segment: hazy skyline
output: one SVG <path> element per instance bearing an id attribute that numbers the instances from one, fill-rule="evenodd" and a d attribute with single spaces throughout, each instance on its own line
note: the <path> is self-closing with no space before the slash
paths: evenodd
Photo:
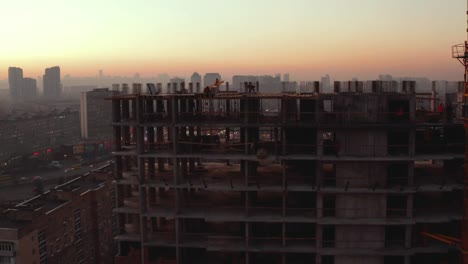
<path id="1" fill-rule="evenodd" d="M 375 78 L 380 74 L 391 74 L 397 76 L 426 76 L 432 79 L 462 80 L 464 70 L 457 61 L 451 58 L 451 45 L 463 42 L 466 37 L 466 1 L 426 0 L 403 1 L 363 0 L 354 1 L 344 0 L 313 1 L 309 0 L 276 1 L 255 0 L 217 1 L 205 0 L 191 1 L 187 0 L 157 1 L 136 0 L 132 1 L 50 0 L 39 1 L 27 0 L 4 2 L 0 11 L 2 46 L 0 57 L 0 79 L 6 79 L 9 66 L 22 67 L 26 77 L 42 76 L 45 68 L 59 64 L 63 73 L 75 76 L 96 75 L 100 68 L 110 75 L 132 75 L 137 71 L 143 76 L 152 76 L 160 72 L 166 72 L 172 75 L 190 76 L 192 72 L 219 72 L 223 75 L 289 72 L 294 79 L 316 79 L 328 73 L 339 79 L 348 79 L 355 77 L 364 79 Z"/>

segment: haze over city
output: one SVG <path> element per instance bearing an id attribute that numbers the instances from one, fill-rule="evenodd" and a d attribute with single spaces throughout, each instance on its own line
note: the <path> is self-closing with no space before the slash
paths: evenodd
<path id="1" fill-rule="evenodd" d="M 295 79 L 312 80 L 329 73 L 338 79 L 372 79 L 383 73 L 398 76 L 426 76 L 432 79 L 460 80 L 463 70 L 451 57 L 450 46 L 465 39 L 465 17 L 452 15 L 465 9 L 464 1 L 427 0 L 399 1 L 364 0 L 358 1 L 339 0 L 321 1 L 296 0 L 292 1 L 246 1 L 213 1 L 209 0 L 193 1 L 128 1 L 122 2 L 81 0 L 83 1 L 4 1 L 0 13 L 2 43 L 0 67 L 0 79 L 7 79 L 7 67 L 12 66 L 23 67 L 26 76 L 36 77 L 42 75 L 44 68 L 54 65 L 60 65 L 63 73 L 75 76 L 94 76 L 100 68 L 110 75 L 132 75 L 137 71 L 143 76 L 152 76 L 163 71 L 171 75 L 189 76 L 193 71 L 204 72 L 219 72 L 224 76 L 239 74 L 270 74 L 278 72 L 290 72 Z"/>

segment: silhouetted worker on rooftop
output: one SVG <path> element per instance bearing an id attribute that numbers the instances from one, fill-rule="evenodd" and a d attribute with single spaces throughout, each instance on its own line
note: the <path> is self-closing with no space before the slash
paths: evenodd
<path id="1" fill-rule="evenodd" d="M 206 86 L 204 89 L 204 93 L 206 94 L 210 94 L 211 92 L 211 90 L 209 86 Z"/>
<path id="2" fill-rule="evenodd" d="M 251 93 L 255 92 L 255 85 L 250 82 L 248 84 L 246 81 L 246 86 L 249 93 Z"/>

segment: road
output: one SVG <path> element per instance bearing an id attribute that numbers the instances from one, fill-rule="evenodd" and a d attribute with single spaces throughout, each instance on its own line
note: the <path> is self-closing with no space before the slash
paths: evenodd
<path id="1" fill-rule="evenodd" d="M 41 176 L 43 181 L 44 190 L 48 190 L 64 181 L 70 180 L 77 176 L 82 175 L 92 170 L 105 165 L 110 159 L 93 164 L 93 166 L 87 165 L 73 171 L 65 172 L 71 165 L 79 163 L 78 162 L 66 163 L 64 168 L 60 169 L 46 171 L 26 173 L 19 175 L 21 177 L 27 177 L 29 180 L 15 184 L 14 180 L 4 181 L 0 182 L 0 202 L 15 201 L 22 201 L 32 197 L 35 195 L 34 190 L 34 185 L 31 180 L 35 176 Z"/>

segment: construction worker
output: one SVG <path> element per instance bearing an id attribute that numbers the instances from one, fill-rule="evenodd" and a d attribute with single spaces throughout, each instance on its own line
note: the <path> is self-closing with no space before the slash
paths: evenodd
<path id="1" fill-rule="evenodd" d="M 443 113 L 444 111 L 444 106 L 441 102 L 438 107 L 438 111 L 439 113 Z"/>
<path id="2" fill-rule="evenodd" d="M 206 94 L 210 94 L 211 92 L 209 85 L 208 87 L 207 85 L 204 89 L 204 93 Z"/>

